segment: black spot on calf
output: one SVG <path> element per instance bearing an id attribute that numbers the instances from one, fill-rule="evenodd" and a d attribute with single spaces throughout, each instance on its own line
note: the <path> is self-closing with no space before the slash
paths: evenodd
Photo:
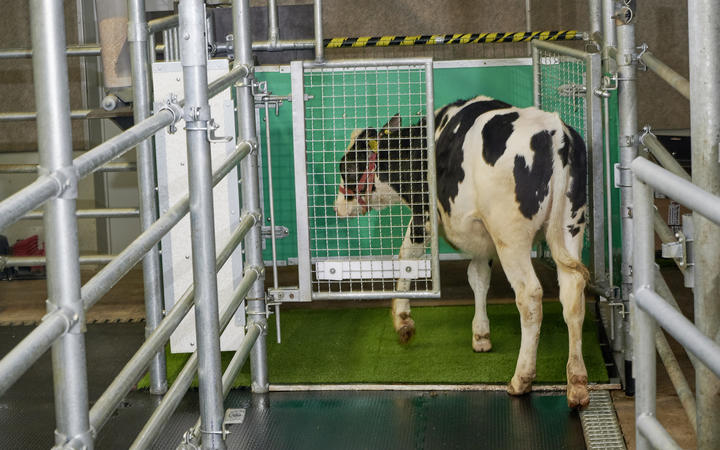
<path id="1" fill-rule="evenodd" d="M 492 110 L 510 108 L 509 104 L 496 100 L 489 100 L 469 103 L 456 113 L 449 121 L 436 140 L 437 195 L 438 200 L 446 212 L 450 212 L 450 201 L 458 195 L 459 185 L 463 180 L 465 175 L 462 165 L 464 159 L 463 150 L 466 134 L 475 123 L 479 116 Z M 447 111 L 443 108 L 440 112 Z"/>
<path id="2" fill-rule="evenodd" d="M 526 218 L 530 219 L 539 211 L 541 203 L 549 193 L 549 183 L 552 175 L 553 167 L 552 142 L 550 132 L 542 131 L 532 136 L 530 146 L 534 153 L 532 168 L 528 167 L 525 157 L 516 154 L 514 170 L 516 198 L 518 202 L 520 211 Z"/>
<path id="3" fill-rule="evenodd" d="M 483 156 L 485 160 L 489 165 L 493 166 L 506 150 L 506 144 L 514 129 L 513 122 L 519 118 L 519 114 L 516 112 L 506 114 L 496 115 L 489 120 L 482 129 L 483 145 Z"/>
<path id="4" fill-rule="evenodd" d="M 566 194 L 571 202 L 571 216 L 575 217 L 577 211 L 585 205 L 587 201 L 587 163 L 586 146 L 581 136 L 572 128 L 568 126 L 567 128 L 570 133 L 571 141 L 571 148 L 568 154 L 568 159 L 570 166 L 570 186 Z"/>

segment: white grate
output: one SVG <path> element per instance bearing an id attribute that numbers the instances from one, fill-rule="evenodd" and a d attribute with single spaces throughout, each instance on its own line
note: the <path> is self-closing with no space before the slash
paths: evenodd
<path id="1" fill-rule="evenodd" d="M 429 177 L 429 167 L 434 167 L 432 92 L 427 91 L 431 84 L 430 63 L 376 63 L 372 65 L 327 65 L 306 67 L 303 74 L 303 89 L 307 99 L 304 110 L 308 237 L 312 293 L 331 297 L 340 294 L 357 294 L 368 293 L 394 295 L 406 291 L 417 293 L 434 291 L 433 264 L 437 264 L 437 245 L 434 200 L 435 184 L 434 175 Z M 402 119 L 402 129 L 392 128 L 376 152 L 367 144 L 374 139 L 363 140 L 360 151 L 355 153 L 359 161 L 347 175 L 358 180 L 366 173 L 372 159 L 376 157 L 375 179 L 387 181 L 409 201 L 411 206 L 400 204 L 350 217 L 339 217 L 333 208 L 341 181 L 340 165 L 356 130 L 372 129 L 379 133 L 395 114 Z M 412 251 L 401 250 L 410 222 L 421 225 L 412 227 L 412 235 L 416 242 Z M 398 289 L 396 282 L 399 278 L 411 280 Z M 404 132 L 418 135 L 413 140 L 400 137 Z"/>

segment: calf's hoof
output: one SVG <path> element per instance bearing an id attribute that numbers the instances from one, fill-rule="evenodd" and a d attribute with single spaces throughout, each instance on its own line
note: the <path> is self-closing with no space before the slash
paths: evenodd
<path id="1" fill-rule="evenodd" d="M 570 379 L 567 388 L 567 400 L 569 408 L 576 408 L 583 409 L 588 406 L 590 401 L 587 386 L 587 376 L 574 375 Z"/>
<path id="2" fill-rule="evenodd" d="M 399 342 L 403 344 L 409 342 L 415 333 L 415 324 L 413 319 L 407 313 L 401 313 L 399 320 L 395 320 L 394 323 L 395 329 L 398 336 Z"/>
<path id="3" fill-rule="evenodd" d="M 525 376 L 525 377 L 514 375 L 507 387 L 508 394 L 516 396 L 522 395 L 526 394 L 530 392 L 532 387 L 533 376 Z"/>
<path id="4" fill-rule="evenodd" d="M 475 334 L 474 333 L 472 343 L 472 347 L 475 352 L 488 352 L 492 349 L 492 345 L 488 334 L 483 335 Z"/>

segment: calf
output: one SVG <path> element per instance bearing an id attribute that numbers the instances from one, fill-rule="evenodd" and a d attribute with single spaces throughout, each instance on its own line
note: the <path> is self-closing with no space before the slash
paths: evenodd
<path id="1" fill-rule="evenodd" d="M 560 299 L 569 334 L 569 356 L 567 364 L 567 401 L 572 408 L 588 405 L 587 374 L 582 355 L 582 327 L 584 316 L 584 289 L 588 272 L 579 260 L 586 218 L 586 147 L 579 134 L 561 121 L 558 115 L 533 108 L 517 108 L 503 102 L 480 96 L 445 106 L 435 112 L 437 207 L 445 238 L 463 252 L 472 255 L 467 274 L 474 293 L 476 310 L 472 324 L 472 346 L 475 352 L 491 351 L 490 329 L 486 309 L 486 297 L 489 285 L 492 259 L 498 257 L 515 293 L 521 324 L 521 345 L 514 375 L 507 388 L 509 394 L 518 395 L 529 392 L 536 373 L 536 356 L 542 316 L 542 289 L 531 263 L 531 245 L 542 231 L 557 266 Z M 424 120 L 405 128 L 397 114 L 380 130 L 370 128 L 354 132 L 349 146 L 339 165 L 341 181 L 334 207 L 338 216 L 347 217 L 366 213 L 370 208 L 380 209 L 403 201 L 413 212 L 399 255 L 401 259 L 419 258 L 424 252 L 424 232 L 429 216 L 426 184 L 426 128 Z M 392 299 L 393 323 L 401 341 L 410 340 L 415 330 L 408 299 Z M 397 289 L 406 291 L 411 281 L 399 279 Z"/>

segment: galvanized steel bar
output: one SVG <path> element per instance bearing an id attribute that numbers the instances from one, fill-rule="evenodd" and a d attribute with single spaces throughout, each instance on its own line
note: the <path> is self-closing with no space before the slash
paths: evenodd
<path id="1" fill-rule="evenodd" d="M 176 14 L 171 15 L 147 21 L 147 25 L 146 25 L 148 33 L 152 34 L 171 28 L 178 26 L 178 15 Z"/>
<path id="2" fill-rule="evenodd" d="M 628 312 L 629 308 L 629 297 L 632 290 L 633 232 L 633 217 L 632 176 L 630 170 L 630 165 L 637 156 L 637 112 L 635 48 L 634 23 L 618 23 L 617 28 L 617 38 L 618 48 L 616 56 L 618 73 L 619 152 L 619 165 L 620 177 L 619 181 L 621 196 L 622 252 L 621 277 L 621 298 Z M 630 331 L 629 315 L 625 316 L 624 326 L 625 390 L 631 394 L 633 390 L 633 384 L 631 372 L 632 362 L 632 337 Z"/>
<path id="3" fill-rule="evenodd" d="M 648 415 L 643 415 L 637 419 L 637 425 L 638 433 L 645 437 L 652 447 L 652 448 L 666 450 L 675 449 L 679 450 L 681 449 L 662 425 L 654 416 Z"/>
<path id="4" fill-rule="evenodd" d="M 315 61 L 320 62 L 324 60 L 324 50 L 323 31 L 322 16 L 323 18 L 322 9 L 322 0 L 314 0 L 314 26 L 315 48 Z"/>
<path id="5" fill-rule="evenodd" d="M 639 59 L 651 70 L 687 99 L 690 99 L 690 84 L 687 79 L 665 64 L 652 53 L 647 50 L 640 55 Z"/>
<path id="6" fill-rule="evenodd" d="M 38 173 L 38 164 L 0 164 L 0 174 L 15 174 Z M 136 166 L 135 163 L 124 163 L 118 162 L 116 163 L 108 163 L 98 168 L 95 172 L 127 172 L 136 170 Z"/>
<path id="7" fill-rule="evenodd" d="M 47 200 L 59 194 L 63 188 L 63 182 L 57 177 L 42 175 L 34 182 L 0 202 L 0 231 L 19 220 L 23 215 L 39 206 Z"/>
<path id="8" fill-rule="evenodd" d="M 646 147 L 661 166 L 670 171 L 674 174 L 688 181 L 691 181 L 691 177 L 687 172 L 670 153 L 659 141 L 655 135 L 649 133 L 642 136 L 640 140 L 642 145 Z"/>
<path id="9" fill-rule="evenodd" d="M 0 113 L 0 122 L 30 121 L 37 120 L 38 113 L 33 111 L 28 112 L 8 112 Z M 65 115 L 72 119 L 87 119 L 92 114 L 93 110 L 86 109 L 82 110 L 76 110 L 70 111 Z"/>
<path id="10" fill-rule="evenodd" d="M 185 394 L 190 385 L 198 367 L 197 350 L 187 362 L 165 396 L 133 443 L 130 449 L 145 449 L 150 447 L 157 438 L 159 433 L 170 418 Z M 251 267 L 245 273 L 243 280 L 234 291 L 232 300 L 222 313 L 220 324 L 221 333 L 227 327 L 242 301 L 252 288 L 252 284 L 259 276 L 261 270 Z M 262 328 L 260 324 L 250 324 L 249 327 Z M 203 441 L 203 448 L 207 447 L 208 441 Z"/>
<path id="11" fill-rule="evenodd" d="M 720 196 L 714 195 L 704 190 L 698 186 L 643 158 L 638 158 L 632 164 L 632 170 L 640 179 L 651 186 L 657 191 L 662 193 L 717 224 L 720 224 Z M 695 244 L 696 252 L 699 245 Z"/>
<path id="12" fill-rule="evenodd" d="M 151 116 L 151 98 L 149 58 L 147 45 L 148 25 L 145 16 L 145 0 L 128 0 L 128 42 L 130 46 L 131 75 L 133 90 L 133 111 L 135 123 L 139 123 Z M 157 220 L 158 214 L 155 190 L 156 186 L 155 173 L 155 153 L 152 138 L 148 138 L 137 144 L 137 173 L 141 230 L 145 231 Z M 158 245 L 155 245 L 143 256 L 143 280 L 146 318 L 145 337 L 147 338 L 158 325 L 163 316 L 161 277 L 162 272 Z M 150 394 L 164 394 L 167 390 L 166 362 L 164 350 L 157 353 L 150 365 Z"/>
<path id="13" fill-rule="evenodd" d="M 663 298 L 648 287 L 636 289 L 636 304 L 651 316 L 672 336 L 690 352 L 694 354 L 715 376 L 720 377 L 720 345 L 703 333 L 689 320 L 681 313 L 668 304 Z M 701 419 L 700 414 L 697 419 Z"/>
<path id="14" fill-rule="evenodd" d="M 76 217 L 79 219 L 116 218 L 131 218 L 139 216 L 139 210 L 135 208 L 103 208 L 99 209 L 80 209 L 76 210 Z M 44 212 L 41 210 L 36 210 L 28 213 L 21 217 L 21 220 L 33 220 L 42 219 Z"/>
<path id="15" fill-rule="evenodd" d="M 601 0 L 588 0 L 588 7 L 590 30 L 590 34 L 591 38 L 597 42 L 598 44 L 602 45 L 602 7 Z"/>
<path id="16" fill-rule="evenodd" d="M 81 44 L 77 45 L 71 45 L 66 48 L 66 55 L 69 57 L 100 56 L 101 49 L 98 44 Z M 0 60 L 5 59 L 23 59 L 32 58 L 33 53 L 32 49 L 18 48 L 13 49 L 6 49 L 0 50 Z"/>
<path id="17" fill-rule="evenodd" d="M 610 52 L 614 51 L 617 44 L 615 24 L 615 17 L 617 5 L 616 0 L 602 0 L 602 14 L 601 19 L 602 23 L 603 41 L 602 49 L 603 69 L 603 73 L 612 73 L 616 71 L 615 56 Z"/>
<path id="18" fill-rule="evenodd" d="M 0 360 L 0 397 L 50 348 L 50 347 L 57 338 L 66 333 L 68 329 L 76 323 L 69 311 L 57 310 L 59 312 L 45 316 L 37 327 Z"/>
<path id="19" fill-rule="evenodd" d="M 48 258 L 44 256 L 0 256 L 0 266 L 9 267 L 22 267 L 43 266 L 48 264 Z M 81 265 L 86 265 L 107 264 L 117 257 L 114 255 L 81 255 L 75 260 Z"/>
<path id="20" fill-rule="evenodd" d="M 688 37 L 690 80 L 690 111 L 693 184 L 715 196 L 720 196 L 720 163 L 718 156 L 720 141 L 720 47 L 717 42 L 720 37 L 720 3 L 713 0 L 688 0 Z M 701 211 L 693 207 L 693 222 L 695 233 L 694 317 L 698 329 L 706 335 L 716 337 L 720 332 L 720 261 L 720 226 L 707 220 Z M 707 368 L 697 367 L 696 372 L 696 389 L 698 412 L 698 449 L 703 450 L 720 448 L 720 395 L 720 379 L 713 377 Z"/>
<path id="21" fill-rule="evenodd" d="M 277 0 L 268 0 L 267 6 L 268 20 L 268 40 L 271 45 L 277 44 L 279 39 L 278 16 L 278 7 Z"/>
<path id="22" fill-rule="evenodd" d="M 124 397 L 138 381 L 154 354 L 161 350 L 171 335 L 189 311 L 193 304 L 195 291 L 194 286 L 190 286 L 168 312 L 166 316 L 149 336 L 93 406 L 90 412 L 90 423 L 94 430 L 99 431 L 110 417 Z M 250 215 L 245 215 L 229 240 L 216 259 L 215 270 L 219 271 L 235 250 L 256 219 Z M 240 292 L 246 292 L 257 277 L 256 270 L 247 270 L 237 289 Z"/>
<path id="23" fill-rule="evenodd" d="M 235 64 L 230 71 L 216 79 L 208 85 L 208 97 L 211 98 L 222 92 L 240 79 L 248 76 L 251 70 L 251 67 L 243 64 Z"/>
<path id="24" fill-rule="evenodd" d="M 234 0 L 233 5 L 233 31 L 235 38 L 234 57 L 235 63 L 253 67 L 249 0 Z M 253 143 L 254 149 L 257 148 L 254 99 L 252 92 L 252 87 L 255 81 L 251 70 L 249 75 L 238 84 L 236 90 L 237 109 L 240 138 Z M 247 211 L 261 217 L 259 186 L 259 167 L 257 151 L 253 151 L 241 164 L 242 194 L 242 204 Z M 250 357 L 251 364 L 252 391 L 256 393 L 268 392 L 267 353 L 266 332 L 265 330 L 255 343 Z M 263 272 L 247 296 L 247 313 L 249 317 L 249 323 L 256 323 L 266 330 L 267 326 L 264 280 Z M 261 220 L 252 228 L 245 240 L 245 261 L 248 266 L 264 267 L 262 252 Z"/>
<path id="25" fill-rule="evenodd" d="M 635 386 L 635 415 L 637 423 L 641 417 L 648 415 L 655 415 L 656 407 L 656 353 L 655 344 L 656 324 L 649 312 L 640 306 L 639 293 L 654 289 L 655 280 L 654 267 L 654 253 L 653 212 L 653 194 L 651 189 L 636 176 L 632 186 L 634 203 L 633 212 L 634 219 L 633 240 L 632 283 L 634 295 L 630 297 L 634 307 L 632 311 L 634 324 L 633 336 L 634 350 L 634 360 L 633 373 L 636 381 Z M 636 433 L 636 445 L 639 450 L 650 449 L 649 443 L 637 428 Z"/>
<path id="26" fill-rule="evenodd" d="M 183 70 L 185 98 L 184 112 L 186 126 L 189 187 L 193 277 L 195 288 L 195 323 L 199 371 L 198 375 L 203 448 L 214 449 L 226 449 L 222 427 L 224 414 L 222 391 L 222 372 L 221 365 L 217 278 L 214 268 L 215 256 L 215 235 L 212 181 L 212 164 L 208 131 L 208 124 L 211 118 L 208 99 L 207 62 L 207 42 L 205 32 L 205 6 L 202 0 L 182 0 L 179 5 L 179 31 L 183 38 L 180 42 L 181 63 Z"/>
<path id="27" fill-rule="evenodd" d="M 555 43 L 542 40 L 538 40 L 533 43 L 537 48 L 551 52 L 567 55 L 580 60 L 585 61 L 587 56 L 587 53 L 581 50 L 571 48 L 566 46 L 560 45 Z"/>
<path id="28" fill-rule="evenodd" d="M 696 414 L 696 404 L 694 395 L 682 370 L 661 328 L 657 328 L 655 336 L 655 343 L 657 351 L 686 414 L 690 423 L 692 430 L 696 430 L 697 425 Z"/>
<path id="29" fill-rule="evenodd" d="M 88 418 L 88 392 L 85 347 L 85 319 L 80 294 L 80 268 L 78 262 L 79 249 L 76 218 L 77 178 L 71 172 L 58 196 L 45 205 L 46 214 L 44 223 L 47 260 L 48 311 L 63 310 L 78 319 L 52 346 L 52 355 L 56 426 L 55 435 L 55 446 L 83 446 L 91 450 L 94 444 Z M 38 142 L 41 172 L 49 173 L 72 170 L 72 142 L 71 133 L 68 73 L 66 55 L 63 2 L 55 0 L 30 0 L 31 34 L 34 53 L 33 65 L 35 100 L 37 106 Z"/>

